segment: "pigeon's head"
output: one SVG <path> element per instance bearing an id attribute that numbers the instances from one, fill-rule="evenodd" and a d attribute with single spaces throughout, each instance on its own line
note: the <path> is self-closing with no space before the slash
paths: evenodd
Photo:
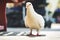
<path id="1" fill-rule="evenodd" d="M 33 6 L 31 2 L 27 2 L 26 4 L 26 8 L 32 8 Z"/>

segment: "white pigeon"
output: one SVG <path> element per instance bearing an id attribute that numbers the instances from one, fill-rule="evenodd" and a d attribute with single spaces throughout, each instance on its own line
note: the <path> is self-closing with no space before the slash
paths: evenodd
<path id="1" fill-rule="evenodd" d="M 37 33 L 38 36 L 39 34 L 39 30 L 43 28 L 44 28 L 45 21 L 44 20 L 42 16 L 35 12 L 35 11 L 31 2 L 27 2 L 26 5 L 26 10 L 27 8 L 26 13 L 26 14 L 24 22 L 26 27 L 29 27 L 31 31 L 30 30 L 30 35 L 32 35 L 32 29 L 36 29 Z"/>

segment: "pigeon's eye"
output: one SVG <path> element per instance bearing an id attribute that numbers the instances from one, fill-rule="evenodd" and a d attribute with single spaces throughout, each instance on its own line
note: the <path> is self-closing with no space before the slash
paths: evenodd
<path id="1" fill-rule="evenodd" d="M 31 5 L 30 3 L 29 5 Z"/>

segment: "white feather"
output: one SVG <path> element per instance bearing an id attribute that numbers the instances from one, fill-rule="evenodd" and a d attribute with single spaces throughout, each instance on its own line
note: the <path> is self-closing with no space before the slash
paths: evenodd
<path id="1" fill-rule="evenodd" d="M 33 29 L 40 29 L 44 28 L 45 21 L 44 20 L 42 16 L 35 12 L 35 11 L 32 4 L 29 2 L 27 2 L 26 5 L 27 10 L 26 13 L 25 22 L 25 26 L 30 28 Z"/>

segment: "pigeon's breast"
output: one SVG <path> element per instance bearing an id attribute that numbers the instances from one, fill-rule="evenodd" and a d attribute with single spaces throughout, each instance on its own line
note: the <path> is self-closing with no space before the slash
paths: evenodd
<path id="1" fill-rule="evenodd" d="M 38 28 L 39 30 L 40 26 L 38 23 L 38 20 L 34 17 L 28 17 L 27 15 L 26 22 L 29 27 L 30 28 L 37 29 Z"/>

